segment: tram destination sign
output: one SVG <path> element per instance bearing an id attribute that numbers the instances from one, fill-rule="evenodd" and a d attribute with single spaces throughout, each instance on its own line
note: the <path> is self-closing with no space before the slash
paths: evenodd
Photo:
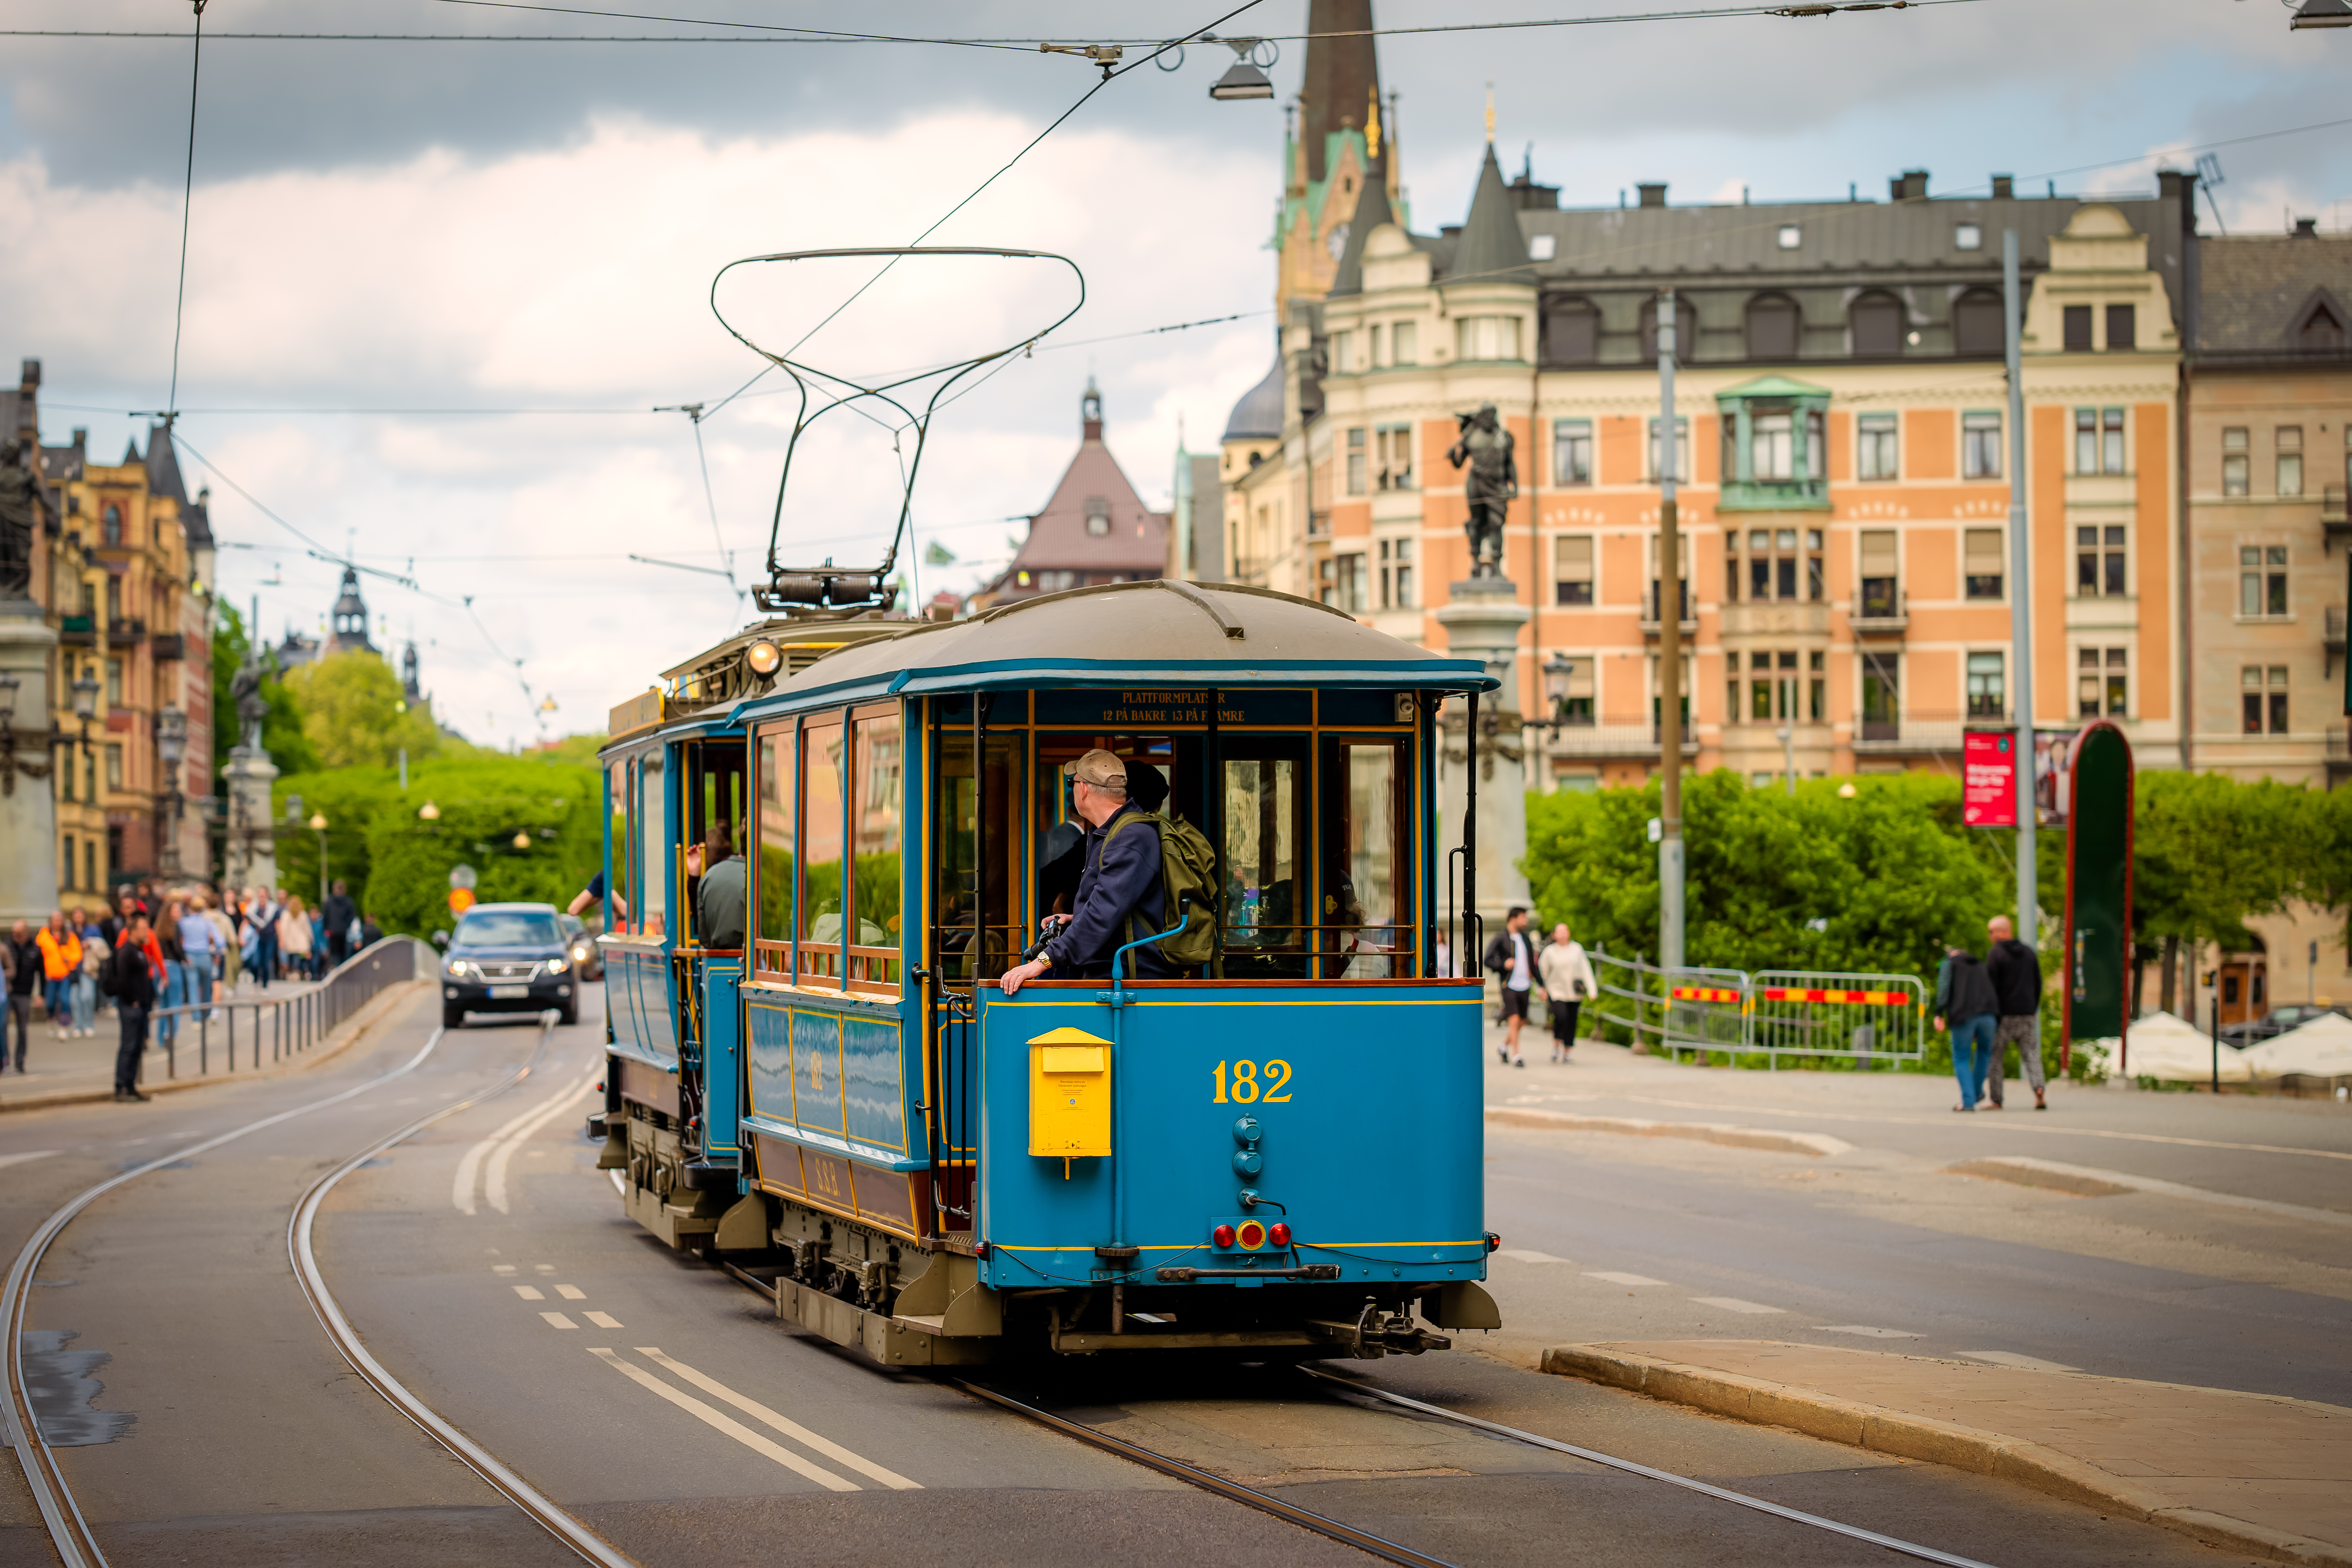
<path id="1" fill-rule="evenodd" d="M 1046 689 L 1035 694 L 1035 722 L 1041 726 L 1064 726 L 1118 731 L 1207 728 L 1211 725 L 1306 727 L 1313 722 L 1313 693 L 1304 690 L 1254 689 L 1217 691 L 1205 688 L 1172 689 Z"/>

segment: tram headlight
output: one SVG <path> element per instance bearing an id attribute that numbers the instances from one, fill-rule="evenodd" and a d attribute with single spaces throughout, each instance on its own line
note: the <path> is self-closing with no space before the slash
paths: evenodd
<path id="1" fill-rule="evenodd" d="M 773 674 L 782 663 L 782 653 L 777 645 L 772 641 L 762 639 L 751 645 L 745 654 L 746 662 L 755 673 L 763 676 Z"/>

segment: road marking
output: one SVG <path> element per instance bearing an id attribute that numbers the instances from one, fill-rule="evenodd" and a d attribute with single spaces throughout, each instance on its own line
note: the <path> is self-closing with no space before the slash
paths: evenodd
<path id="1" fill-rule="evenodd" d="M 541 1274 L 551 1274 L 555 1272 L 555 1266 L 548 1264 L 541 1263 L 533 1265 L 534 1270 Z"/>
<path id="2" fill-rule="evenodd" d="M 583 1300 L 586 1293 L 577 1286 L 567 1285 L 558 1285 L 554 1288 L 561 1298 L 570 1300 Z"/>
<path id="3" fill-rule="evenodd" d="M 487 1202 L 502 1214 L 509 1212 L 506 1186 L 506 1177 L 509 1160 L 524 1140 L 593 1090 L 597 1080 L 593 1075 L 582 1080 L 571 1094 L 561 1096 L 499 1143 L 488 1161 L 484 1183 Z M 604 1067 L 600 1060 L 594 1071 L 601 1072 Z"/>
<path id="4" fill-rule="evenodd" d="M 41 1150 L 5 1155 L 0 1155 L 0 1166 L 5 1166 L 35 1160 L 48 1158 L 58 1152 L 58 1151 Z"/>
<path id="5" fill-rule="evenodd" d="M 1694 1302 L 1728 1311 L 1748 1314 L 1780 1314 L 1783 1310 L 1735 1298 L 1708 1296 L 1690 1298 Z"/>
<path id="6" fill-rule="evenodd" d="M 1875 1338 L 1919 1338 L 1923 1336 L 1916 1332 L 1881 1327 L 1860 1325 L 1818 1325 L 1817 1331 L 1837 1332 Z"/>
<path id="7" fill-rule="evenodd" d="M 803 1426 L 770 1408 L 738 1393 L 697 1370 L 666 1355 L 658 1347 L 636 1347 L 638 1352 L 683 1380 L 740 1408 L 777 1430 L 812 1448 L 895 1489 L 922 1489 L 919 1484 Z"/>
<path id="8" fill-rule="evenodd" d="M 517 1272 L 517 1267 L 509 1264 L 493 1265 L 494 1272 L 502 1275 L 510 1275 Z"/>
<path id="9" fill-rule="evenodd" d="M 516 1284 L 512 1288 L 520 1299 L 527 1300 L 540 1300 L 545 1299 L 542 1292 L 536 1288 L 529 1285 Z"/>
<path id="10" fill-rule="evenodd" d="M 1570 1260 L 1536 1250 L 1514 1248 L 1499 1248 L 1499 1256 L 1531 1264 L 1565 1263 Z"/>
<path id="11" fill-rule="evenodd" d="M 625 1326 L 610 1315 L 601 1311 L 591 1310 L 583 1314 L 591 1322 L 599 1327 L 613 1330 L 621 1330 Z"/>
<path id="12" fill-rule="evenodd" d="M 2039 1372 L 2065 1373 L 2078 1372 L 2082 1369 L 2014 1352 L 1996 1351 L 1959 1351 L 1953 1353 L 1973 1360 L 2010 1369 Z"/>
<path id="13" fill-rule="evenodd" d="M 1664 1281 L 1632 1273 L 1613 1271 L 1587 1271 L 1583 1277 L 1601 1279 L 1616 1284 L 1630 1286 L 1664 1286 Z"/>
<path id="14" fill-rule="evenodd" d="M 542 1311 L 540 1315 L 551 1325 L 561 1330 L 574 1330 L 578 1325 L 563 1313 L 555 1311 Z"/>
<path id="15" fill-rule="evenodd" d="M 1969 1163 L 2002 1165 L 2083 1179 L 2151 1194 L 2268 1213 L 2302 1220 L 2352 1227 L 2352 1212 L 2311 1207 L 2217 1192 L 2132 1174 L 2025 1156 L 2004 1155 L 1988 1157 Z"/>
<path id="16" fill-rule="evenodd" d="M 860 1486 L 778 1445 L 708 1405 L 673 1388 L 605 1348 L 592 1348 L 591 1353 L 655 1394 L 761 1455 L 834 1491 L 852 1491 L 863 1489 Z"/>
<path id="17" fill-rule="evenodd" d="M 481 1164 L 494 1145 L 508 1133 L 538 1113 L 538 1107 L 524 1110 L 468 1149 L 461 1160 L 455 1175 L 452 1193 L 453 1202 L 459 1212 L 468 1215 L 476 1215 L 475 1193 Z"/>

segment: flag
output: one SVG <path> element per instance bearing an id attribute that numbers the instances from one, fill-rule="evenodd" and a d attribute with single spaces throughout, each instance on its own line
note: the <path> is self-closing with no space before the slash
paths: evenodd
<path id="1" fill-rule="evenodd" d="M 956 555 L 942 543 L 933 541 L 925 547 L 924 563 L 940 568 L 952 564 L 957 561 Z"/>

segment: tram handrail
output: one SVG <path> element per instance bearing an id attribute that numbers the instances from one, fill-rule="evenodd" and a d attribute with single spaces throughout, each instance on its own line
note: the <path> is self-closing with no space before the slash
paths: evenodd
<path id="1" fill-rule="evenodd" d="M 197 1037 L 197 1077 L 209 1076 L 210 1026 L 214 1016 L 226 1014 L 226 1072 L 237 1071 L 236 1011 L 249 1009 L 252 1067 L 257 1070 L 262 1066 L 263 1009 L 270 1010 L 269 1046 L 271 1063 L 287 1060 L 321 1043 L 357 1009 L 390 985 L 417 979 L 425 944 L 411 936 L 388 936 L 352 955 L 315 984 L 286 994 L 248 998 L 215 997 L 212 1002 L 184 1004 L 151 1011 L 150 1026 L 170 1019 L 175 1026 L 159 1040 L 165 1053 L 166 1080 L 176 1079 L 178 1033 L 184 1022 L 194 1021 Z M 407 956 L 404 967 L 395 960 L 402 952 Z"/>

